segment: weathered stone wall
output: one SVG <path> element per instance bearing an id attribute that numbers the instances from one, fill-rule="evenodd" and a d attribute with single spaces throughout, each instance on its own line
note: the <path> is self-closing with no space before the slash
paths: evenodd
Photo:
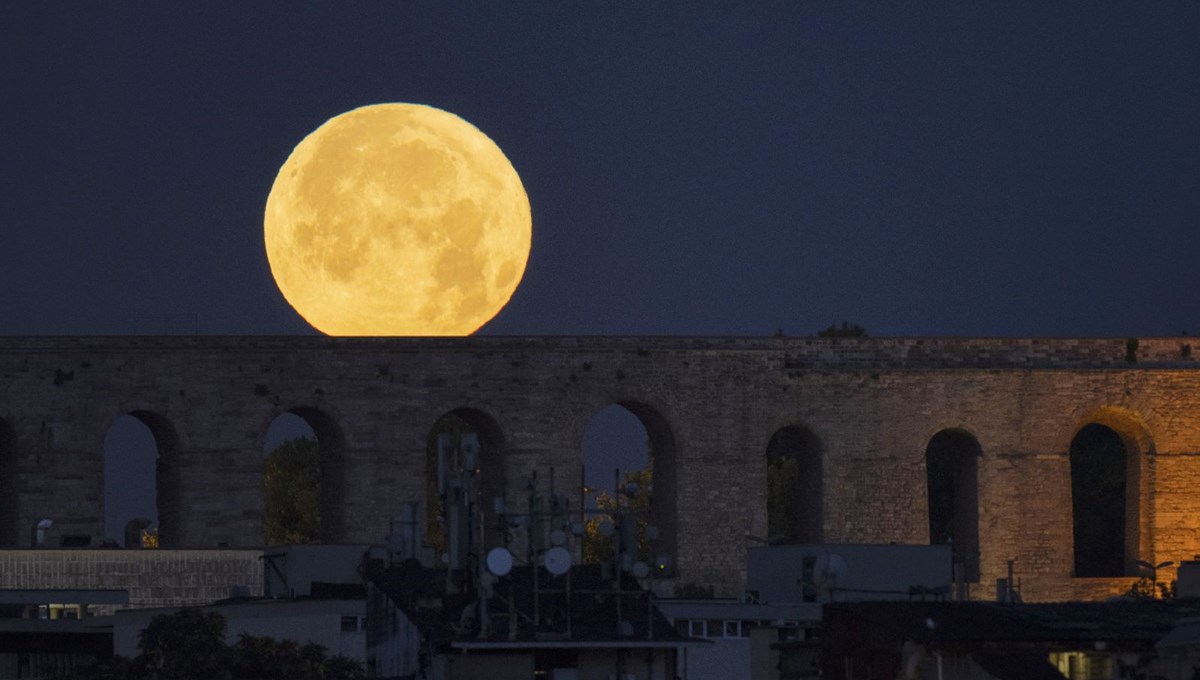
<path id="1" fill-rule="evenodd" d="M 0 589 L 110 589 L 127 591 L 132 608 L 201 605 L 230 597 L 234 586 L 243 586 L 253 595 L 261 595 L 263 580 L 261 550 L 164 550 L 41 549 L 37 550 L 0 550 Z M 106 607 L 102 606 L 96 609 L 101 614 Z"/>
<path id="2" fill-rule="evenodd" d="M 162 338 L 0 338 L 0 425 L 12 433 L 3 488 L 16 489 L 1 535 L 20 540 L 39 517 L 54 518 L 56 533 L 103 536 L 103 438 L 110 424 L 123 413 L 140 412 L 166 424 L 175 445 L 161 454 L 175 481 L 167 506 L 176 509 L 177 527 L 163 527 L 165 543 L 186 546 L 252 546 L 260 540 L 262 442 L 271 420 L 286 411 L 308 415 L 331 462 L 326 491 L 340 511 L 326 531 L 330 540 L 380 542 L 405 501 L 423 501 L 427 435 L 439 416 L 458 409 L 493 423 L 500 434 L 509 507 L 523 507 L 519 478 L 535 469 L 544 480 L 553 467 L 558 490 L 578 484 L 582 435 L 592 417 L 612 402 L 624 404 L 648 422 L 658 457 L 656 506 L 673 508 L 678 581 L 711 584 L 728 594 L 740 587 L 748 535 L 766 535 L 764 453 L 774 431 L 791 424 L 810 428 L 823 444 L 824 538 L 836 542 L 921 543 L 929 540 L 924 453 L 930 437 L 946 427 L 967 430 L 980 442 L 979 487 L 982 580 L 975 593 L 985 597 L 1012 558 L 1028 599 L 1056 599 L 1126 588 L 1129 579 L 1075 579 L 1073 569 L 1068 447 L 1074 434 L 1089 421 L 1106 424 L 1139 447 L 1138 557 L 1151 561 L 1190 559 L 1200 552 L 1200 357 L 1192 357 L 1191 338 L 1126 339 L 772 338 L 529 338 L 387 339 L 166 337 Z"/>

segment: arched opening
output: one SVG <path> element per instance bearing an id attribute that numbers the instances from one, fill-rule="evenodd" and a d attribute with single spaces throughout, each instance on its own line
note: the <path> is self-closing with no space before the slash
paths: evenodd
<path id="1" fill-rule="evenodd" d="M 180 540 L 180 511 L 178 496 L 178 471 L 173 465 L 177 439 L 175 430 L 163 416 L 149 411 L 135 410 L 116 419 L 104 436 L 104 474 L 105 544 L 127 547 L 178 547 Z"/>
<path id="2" fill-rule="evenodd" d="M 13 430 L 6 421 L 0 418 L 0 548 L 17 547 L 19 532 L 16 525 L 18 518 L 18 488 L 16 465 L 15 436 Z"/>
<path id="3" fill-rule="evenodd" d="M 674 573 L 676 542 L 676 445 L 672 429 L 664 416 L 650 405 L 636 401 L 622 401 L 605 407 L 589 421 L 582 439 L 583 479 L 581 501 L 587 515 L 582 556 L 585 561 L 601 562 L 616 556 L 618 549 L 628 557 L 622 557 L 624 568 L 630 568 L 640 560 L 649 566 L 649 575 L 670 576 Z M 608 533 L 606 522 L 615 530 Z M 626 522 L 616 522 L 622 515 Z"/>
<path id="4" fill-rule="evenodd" d="M 766 464 L 768 543 L 777 545 L 819 543 L 823 540 L 822 446 L 818 437 L 809 429 L 797 426 L 787 426 L 776 431 L 769 441 L 766 453 Z"/>
<path id="5" fill-rule="evenodd" d="M 619 541 L 635 543 L 638 560 L 653 560 L 650 543 L 649 516 L 653 491 L 653 443 L 642 421 L 628 409 L 618 404 L 612 404 L 603 409 L 590 420 L 584 432 L 582 442 L 583 481 L 579 502 L 584 511 L 585 532 L 582 538 L 581 552 L 584 563 L 599 563 L 614 559 Z M 614 530 L 622 512 L 632 524 L 623 537 Z"/>
<path id="6" fill-rule="evenodd" d="M 1070 459 L 1075 577 L 1110 577 L 1131 574 L 1137 558 L 1136 513 L 1138 500 L 1136 451 L 1131 451 L 1127 441 L 1115 430 L 1105 425 L 1090 423 L 1079 430 L 1070 444 Z"/>
<path id="7" fill-rule="evenodd" d="M 451 411 L 438 418 L 430 429 L 427 440 L 426 483 L 426 541 L 439 555 L 446 554 L 452 568 L 462 568 L 467 554 L 473 547 L 481 554 L 488 549 L 505 544 L 506 527 L 502 523 L 498 511 L 503 503 L 507 486 L 503 452 L 505 444 L 501 429 L 489 415 L 475 409 L 461 408 Z M 483 546 L 472 545 L 482 534 Z"/>
<path id="8" fill-rule="evenodd" d="M 263 489 L 263 545 L 305 544 L 318 542 L 320 538 L 321 518 L 320 450 L 314 429 L 302 418 L 290 412 L 279 415 L 268 427 L 264 448 Z"/>
<path id="9" fill-rule="evenodd" d="M 929 541 L 931 545 L 951 544 L 956 572 L 961 568 L 961 577 L 968 582 L 978 582 L 980 578 L 979 514 L 978 501 L 978 463 L 982 449 L 974 435 L 962 430 L 941 430 L 931 438 L 926 448 L 926 462 L 929 528 Z"/>
<path id="10" fill-rule="evenodd" d="M 263 487 L 263 537 L 266 544 L 336 543 L 342 539 L 341 492 L 342 485 L 340 462 L 345 445 L 342 429 L 332 417 L 314 408 L 298 407 L 281 414 L 269 424 L 264 441 Z"/>

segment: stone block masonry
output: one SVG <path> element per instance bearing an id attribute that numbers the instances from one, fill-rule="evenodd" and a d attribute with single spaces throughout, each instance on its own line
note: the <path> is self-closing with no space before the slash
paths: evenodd
<path id="1" fill-rule="evenodd" d="M 981 581 L 972 592 L 985 597 L 1013 559 L 1028 601 L 1093 597 L 1127 588 L 1130 578 L 1075 578 L 1069 448 L 1074 435 L 1089 422 L 1113 428 L 1136 453 L 1131 471 L 1131 559 L 1180 561 L 1200 554 L 1200 357 L 1191 338 L 1085 339 L 556 337 L 386 338 L 262 337 L 0 338 L 0 539 L 9 547 L 27 545 L 30 528 L 40 518 L 54 518 L 54 532 L 103 538 L 103 437 L 115 419 L 130 412 L 151 426 L 160 447 L 159 504 L 163 545 L 182 548 L 255 547 L 261 540 L 261 471 L 266 427 L 280 414 L 293 411 L 314 425 L 323 457 L 324 537 L 330 542 L 382 542 L 406 501 L 425 502 L 427 436 L 440 416 L 454 411 L 487 433 L 491 474 L 500 476 L 509 507 L 523 507 L 521 477 L 536 469 L 544 481 L 553 467 L 558 490 L 579 483 L 583 434 L 591 418 L 611 403 L 624 404 L 645 423 L 656 450 L 654 512 L 678 567 L 658 588 L 697 583 L 730 596 L 742 587 L 747 536 L 766 536 L 766 448 L 774 433 L 786 426 L 805 427 L 821 442 L 821 533 L 827 542 L 924 543 L 930 539 L 925 454 L 930 439 L 943 429 L 963 430 L 979 441 L 978 506 Z"/>

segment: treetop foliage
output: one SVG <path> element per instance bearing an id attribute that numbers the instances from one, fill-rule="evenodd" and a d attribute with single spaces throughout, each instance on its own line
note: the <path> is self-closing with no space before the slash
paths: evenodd
<path id="1" fill-rule="evenodd" d="M 365 670 L 358 661 L 339 655 L 330 657 L 322 645 L 243 634 L 233 646 L 225 643 L 227 624 L 222 614 L 187 607 L 175 613 L 156 615 L 139 637 L 139 655 L 131 659 L 117 656 L 102 662 L 89 670 L 75 675 L 78 680 L 360 680 L 366 677 Z"/>
<path id="2" fill-rule="evenodd" d="M 636 489 L 631 495 L 621 491 L 614 494 L 601 490 L 596 493 L 596 509 L 599 514 L 594 514 L 585 521 L 582 549 L 582 555 L 584 563 L 598 563 L 610 561 L 615 557 L 615 538 L 603 536 L 600 531 L 601 524 L 607 521 L 615 524 L 621 514 L 636 522 L 637 550 L 639 559 L 649 560 L 651 551 L 650 540 L 647 532 L 649 513 L 653 496 L 653 464 L 655 452 L 652 441 L 646 440 L 647 463 L 644 469 L 626 471 L 622 475 L 622 487 Z"/>
<path id="3" fill-rule="evenodd" d="M 827 328 L 817 333 L 818 337 L 829 338 L 860 337 L 865 337 L 867 334 L 865 328 L 857 324 L 852 324 L 844 320 L 841 325 L 833 324 Z"/>
<path id="4" fill-rule="evenodd" d="M 317 442 L 301 437 L 285 442 L 269 454 L 264 465 L 263 480 L 264 501 L 263 514 L 264 541 L 266 545 L 303 544 L 318 542 L 320 534 L 320 456 Z"/>

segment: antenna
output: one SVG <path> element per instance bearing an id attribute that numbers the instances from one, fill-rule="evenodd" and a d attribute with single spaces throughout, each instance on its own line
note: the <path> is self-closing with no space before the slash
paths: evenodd
<path id="1" fill-rule="evenodd" d="M 462 433 L 460 444 L 462 455 L 462 467 L 464 471 L 475 471 L 478 465 L 480 446 L 477 433 L 472 432 Z"/>

